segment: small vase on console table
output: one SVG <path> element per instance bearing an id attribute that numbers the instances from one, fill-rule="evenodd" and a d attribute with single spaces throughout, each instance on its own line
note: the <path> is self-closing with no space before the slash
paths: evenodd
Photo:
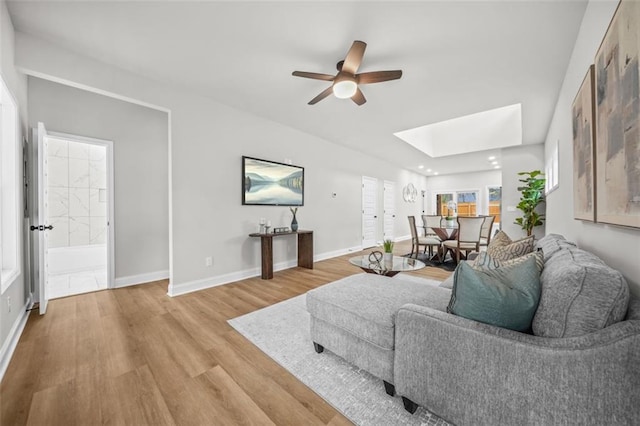
<path id="1" fill-rule="evenodd" d="M 298 224 L 296 216 L 297 211 L 297 207 L 293 208 L 290 208 L 290 212 L 291 211 L 293 216 L 291 224 L 291 229 L 294 233 L 295 232 L 298 230 Z"/>

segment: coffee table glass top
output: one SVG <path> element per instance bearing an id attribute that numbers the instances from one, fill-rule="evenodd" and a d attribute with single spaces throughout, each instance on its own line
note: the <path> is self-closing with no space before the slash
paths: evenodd
<path id="1" fill-rule="evenodd" d="M 376 261 L 374 257 L 367 254 L 364 255 L 353 257 L 349 259 L 350 263 L 361 268 L 367 272 L 380 274 L 383 275 L 394 275 L 400 272 L 408 272 L 418 270 L 423 268 L 427 265 L 421 261 L 416 259 L 398 256 L 393 256 L 391 261 L 379 260 L 381 261 Z"/>

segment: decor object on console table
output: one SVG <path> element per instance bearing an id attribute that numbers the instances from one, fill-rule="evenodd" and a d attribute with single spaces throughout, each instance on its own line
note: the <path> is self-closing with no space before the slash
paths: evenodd
<path id="1" fill-rule="evenodd" d="M 298 230 L 298 224 L 296 216 L 298 208 L 296 207 L 290 207 L 290 210 L 293 216 L 291 224 L 291 230 L 295 232 L 296 231 Z"/>
<path id="2" fill-rule="evenodd" d="M 515 223 L 520 225 L 526 232 L 527 236 L 531 236 L 534 227 L 542 225 L 544 221 L 544 214 L 536 211 L 538 205 L 544 202 L 544 190 L 546 180 L 543 173 L 538 170 L 528 172 L 519 172 L 518 176 L 528 176 L 524 179 L 518 179 L 526 185 L 517 188 L 521 193 L 520 201 L 516 207 L 523 212 L 523 216 L 515 219 Z"/>

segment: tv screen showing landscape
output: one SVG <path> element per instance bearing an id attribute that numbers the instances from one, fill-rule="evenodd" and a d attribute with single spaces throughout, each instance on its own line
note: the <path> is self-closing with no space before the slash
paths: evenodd
<path id="1" fill-rule="evenodd" d="M 297 166 L 243 156 L 242 160 L 243 170 L 243 192 L 242 205 L 302 206 L 304 201 L 304 168 Z"/>

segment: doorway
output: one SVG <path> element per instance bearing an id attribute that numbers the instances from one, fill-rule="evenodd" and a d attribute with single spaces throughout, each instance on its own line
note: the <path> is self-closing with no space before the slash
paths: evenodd
<path id="1" fill-rule="evenodd" d="M 362 179 L 362 249 L 370 248 L 376 245 L 377 237 L 377 230 L 378 224 L 377 220 L 378 198 L 378 181 L 374 178 L 363 176 Z"/>
<path id="2" fill-rule="evenodd" d="M 38 129 L 34 129 L 34 142 L 38 140 L 37 157 L 38 192 L 36 225 L 30 227 L 34 234 L 33 243 L 38 249 L 32 252 L 39 257 L 32 264 L 40 266 L 33 276 L 38 280 L 36 299 L 40 302 L 41 313 L 45 312 L 48 299 L 63 297 L 112 287 L 113 277 L 113 142 L 65 134 L 48 132 L 40 122 Z"/>

